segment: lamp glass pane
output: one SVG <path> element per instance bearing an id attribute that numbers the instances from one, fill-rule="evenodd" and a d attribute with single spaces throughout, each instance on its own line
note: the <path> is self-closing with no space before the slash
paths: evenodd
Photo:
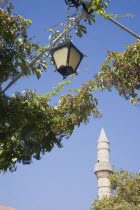
<path id="1" fill-rule="evenodd" d="M 74 71 L 76 69 L 77 65 L 79 62 L 81 58 L 80 54 L 79 53 L 76 49 L 72 47 L 70 50 L 69 64 L 69 67 L 70 65 L 73 69 Z"/>
<path id="2" fill-rule="evenodd" d="M 66 66 L 67 59 L 68 49 L 67 47 L 63 47 L 65 48 L 61 48 L 59 49 L 53 53 L 53 57 L 55 61 L 57 69 L 61 66 L 63 65 Z"/>

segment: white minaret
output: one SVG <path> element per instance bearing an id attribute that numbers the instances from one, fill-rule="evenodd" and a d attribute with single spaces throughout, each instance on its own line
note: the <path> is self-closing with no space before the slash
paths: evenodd
<path id="1" fill-rule="evenodd" d="M 113 171 L 113 166 L 110 162 L 110 155 L 109 142 L 106 136 L 104 129 L 102 128 L 97 144 L 97 157 L 98 163 L 95 164 L 94 168 L 94 172 L 97 177 L 98 181 L 98 199 L 100 199 L 104 196 L 109 196 L 111 195 L 111 191 L 109 187 L 110 186 L 110 182 L 108 178 L 108 177 Z"/>

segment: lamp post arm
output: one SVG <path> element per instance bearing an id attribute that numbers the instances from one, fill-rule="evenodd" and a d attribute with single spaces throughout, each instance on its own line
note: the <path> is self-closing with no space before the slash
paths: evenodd
<path id="1" fill-rule="evenodd" d="M 81 14 L 76 17 L 73 21 L 69 23 L 67 27 L 65 28 L 61 34 L 60 33 L 56 39 L 55 39 L 45 47 L 39 55 L 34 58 L 28 66 L 28 68 L 29 68 L 34 65 L 35 65 L 38 60 L 48 51 L 50 51 L 53 46 L 57 43 L 58 43 L 59 40 L 68 33 L 69 33 L 69 31 L 77 25 L 77 23 L 87 15 L 85 11 L 84 10 Z M 18 79 L 21 79 L 19 78 L 25 74 L 21 71 L 19 74 L 19 75 L 16 76 L 6 87 L 2 92 L 3 95 Z"/>
<path id="2" fill-rule="evenodd" d="M 115 20 L 110 17 L 108 17 L 108 21 L 109 20 L 113 23 L 120 27 L 127 32 L 130 33 L 130 34 L 138 39 L 140 39 L 140 36 L 135 33 L 123 25 L 119 23 L 119 22 Z M 79 0 L 79 1 L 87 6 L 90 6 L 90 2 L 83 0 Z"/>
<path id="3" fill-rule="evenodd" d="M 113 19 L 110 17 L 107 19 L 109 20 L 115 24 L 120 27 L 124 30 L 131 34 L 133 36 L 137 38 L 138 39 L 140 39 L 140 36 L 135 33 L 126 27 L 121 24 L 117 21 Z M 83 0 L 79 0 L 79 1 L 87 6 L 90 6 L 90 2 Z"/>
<path id="4" fill-rule="evenodd" d="M 140 39 L 140 36 L 135 33 L 127 28 L 127 27 L 124 26 L 115 20 L 110 17 L 107 19 L 109 20 L 121 28 L 129 33 L 133 36 L 137 38 L 138 39 Z"/>

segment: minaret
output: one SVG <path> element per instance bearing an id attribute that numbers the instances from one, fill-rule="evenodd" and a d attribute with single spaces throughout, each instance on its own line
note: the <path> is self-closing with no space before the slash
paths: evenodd
<path id="1" fill-rule="evenodd" d="M 113 171 L 113 166 L 110 162 L 110 155 L 109 142 L 106 136 L 104 129 L 102 128 L 97 144 L 97 157 L 98 163 L 95 164 L 94 168 L 94 172 L 97 177 L 98 181 L 98 197 L 99 201 L 103 196 L 109 196 L 111 195 L 111 191 L 109 187 L 110 186 L 110 182 L 108 177 Z"/>

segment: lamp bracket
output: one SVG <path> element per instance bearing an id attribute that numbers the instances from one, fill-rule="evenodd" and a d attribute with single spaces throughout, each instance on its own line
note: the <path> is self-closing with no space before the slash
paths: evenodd
<path id="1" fill-rule="evenodd" d="M 65 0 L 65 3 L 71 7 L 76 7 L 76 8 L 80 6 L 81 4 L 83 8 L 88 15 L 92 13 L 94 11 L 89 12 L 88 10 L 88 6 L 84 3 L 80 2 L 82 1 L 76 0 Z"/>
<path id="2" fill-rule="evenodd" d="M 79 0 L 65 0 L 66 4 L 70 6 L 71 7 L 76 7 L 76 8 L 81 5 L 81 1 L 80 3 Z"/>

